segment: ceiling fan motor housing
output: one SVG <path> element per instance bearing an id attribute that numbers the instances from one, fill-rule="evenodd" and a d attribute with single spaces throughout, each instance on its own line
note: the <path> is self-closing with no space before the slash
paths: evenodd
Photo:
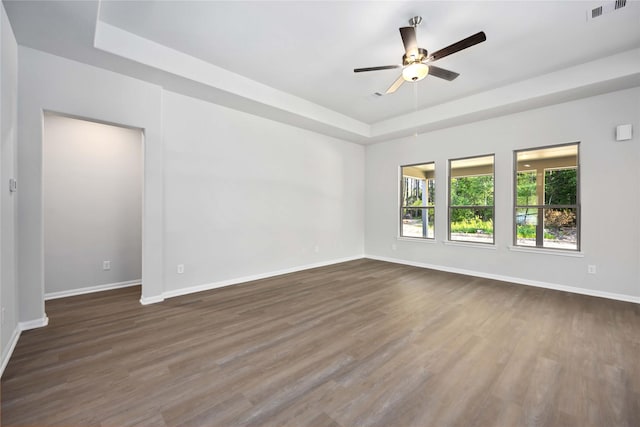
<path id="1" fill-rule="evenodd" d="M 402 62 L 403 66 L 406 66 L 415 63 L 422 62 L 428 58 L 428 50 L 421 48 L 417 48 L 417 53 L 405 53 L 402 58 Z"/>

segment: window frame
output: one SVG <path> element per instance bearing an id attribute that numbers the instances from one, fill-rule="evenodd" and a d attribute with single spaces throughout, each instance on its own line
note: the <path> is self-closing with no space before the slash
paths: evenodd
<path id="1" fill-rule="evenodd" d="M 580 140 L 573 142 L 541 146 L 523 149 L 513 150 L 513 186 L 512 233 L 512 243 L 515 248 L 519 248 L 529 249 L 533 251 L 557 251 L 573 253 L 579 253 L 581 250 L 581 182 L 580 151 Z M 542 205 L 538 199 L 538 204 L 534 205 L 518 205 L 518 154 L 526 152 L 531 152 L 539 150 L 571 146 L 576 146 L 576 201 L 575 205 L 569 204 L 556 204 L 546 205 L 543 196 Z M 537 245 L 533 246 L 518 244 L 518 232 L 517 215 L 518 209 L 541 209 L 544 217 L 544 209 L 575 209 L 576 215 L 576 249 L 539 246 Z M 543 169 L 543 178 L 548 170 L 552 170 L 553 168 Z"/>
<path id="2" fill-rule="evenodd" d="M 468 244 L 475 245 L 473 244 L 495 246 L 495 233 L 496 229 L 495 224 L 495 217 L 496 211 L 495 207 L 496 203 L 496 193 L 495 188 L 496 180 L 495 176 L 496 172 L 495 162 L 496 158 L 495 153 L 489 153 L 487 154 L 483 154 L 463 157 L 450 159 L 448 161 L 447 179 L 448 183 L 447 206 L 447 236 L 448 242 Z M 452 206 L 451 202 L 452 188 L 452 162 L 477 158 L 481 158 L 483 157 L 492 157 L 492 175 L 491 173 L 493 184 L 493 202 L 491 206 L 487 205 Z M 483 242 L 463 240 L 453 240 L 451 237 L 452 232 L 451 227 L 451 219 L 452 209 L 458 208 L 465 209 L 473 209 L 477 208 L 482 209 L 490 208 L 492 209 L 493 227 L 492 238 L 492 242 Z"/>
<path id="3" fill-rule="evenodd" d="M 435 205 L 435 191 L 434 194 L 434 199 L 432 205 L 422 206 L 406 206 L 403 204 L 404 194 L 404 178 L 403 169 L 405 168 L 424 165 L 433 165 L 434 177 L 433 179 L 435 187 L 435 181 L 436 161 L 428 161 L 426 162 L 422 162 L 400 165 L 399 168 L 399 179 L 400 183 L 399 204 L 398 237 L 404 239 L 414 239 L 417 241 L 435 241 L 436 236 L 435 233 L 436 224 Z M 429 210 L 433 210 L 433 237 L 423 236 L 411 236 L 403 235 L 403 209 L 424 209 L 427 213 L 427 219 Z M 428 189 L 428 183 L 426 187 Z"/>

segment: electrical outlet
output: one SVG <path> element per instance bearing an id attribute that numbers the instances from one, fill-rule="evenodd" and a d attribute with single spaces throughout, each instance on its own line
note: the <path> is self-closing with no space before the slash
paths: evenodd
<path id="1" fill-rule="evenodd" d="M 183 274 L 184 272 L 184 264 L 181 264 L 177 265 L 177 274 Z"/>
<path id="2" fill-rule="evenodd" d="M 103 261 L 103 270 L 110 270 L 111 268 L 111 261 Z"/>
<path id="3" fill-rule="evenodd" d="M 321 252 L 320 251 L 320 248 L 317 244 L 314 248 L 314 252 L 317 253 Z"/>
<path id="4" fill-rule="evenodd" d="M 588 274 L 596 274 L 597 271 L 596 266 L 597 265 L 588 265 L 587 270 Z"/>
<path id="5" fill-rule="evenodd" d="M 397 246 L 395 243 L 391 245 L 391 249 L 394 251 L 397 250 Z"/>

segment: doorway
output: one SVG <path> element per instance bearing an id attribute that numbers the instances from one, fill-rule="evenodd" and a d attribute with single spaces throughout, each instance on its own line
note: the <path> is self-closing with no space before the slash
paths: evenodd
<path id="1" fill-rule="evenodd" d="M 53 113 L 46 112 L 44 116 L 43 139 L 43 200 L 44 232 L 44 295 L 46 300 L 117 288 L 141 285 L 142 267 L 143 135 L 142 129 L 111 125 Z"/>

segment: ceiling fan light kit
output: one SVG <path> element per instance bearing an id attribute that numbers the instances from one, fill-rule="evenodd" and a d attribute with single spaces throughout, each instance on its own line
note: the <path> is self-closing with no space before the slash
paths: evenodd
<path id="1" fill-rule="evenodd" d="M 482 31 L 437 51 L 429 55 L 427 50 L 417 46 L 416 27 L 423 21 L 419 15 L 409 19 L 410 27 L 403 27 L 399 28 L 405 50 L 405 53 L 402 58 L 402 65 L 391 65 L 361 68 L 354 69 L 354 73 L 402 68 L 401 76 L 395 80 L 385 93 L 388 94 L 395 92 L 405 81 L 410 82 L 416 82 L 423 79 L 429 75 L 451 81 L 458 77 L 458 73 L 431 65 L 434 62 L 447 56 L 482 42 L 486 41 L 486 35 Z M 378 91 L 376 94 L 382 95 Z"/>
<path id="2" fill-rule="evenodd" d="M 425 64 L 421 63 L 413 63 L 403 68 L 402 73 L 403 79 L 409 82 L 414 81 L 418 81 L 423 79 L 427 76 L 429 71 L 429 67 Z"/>

